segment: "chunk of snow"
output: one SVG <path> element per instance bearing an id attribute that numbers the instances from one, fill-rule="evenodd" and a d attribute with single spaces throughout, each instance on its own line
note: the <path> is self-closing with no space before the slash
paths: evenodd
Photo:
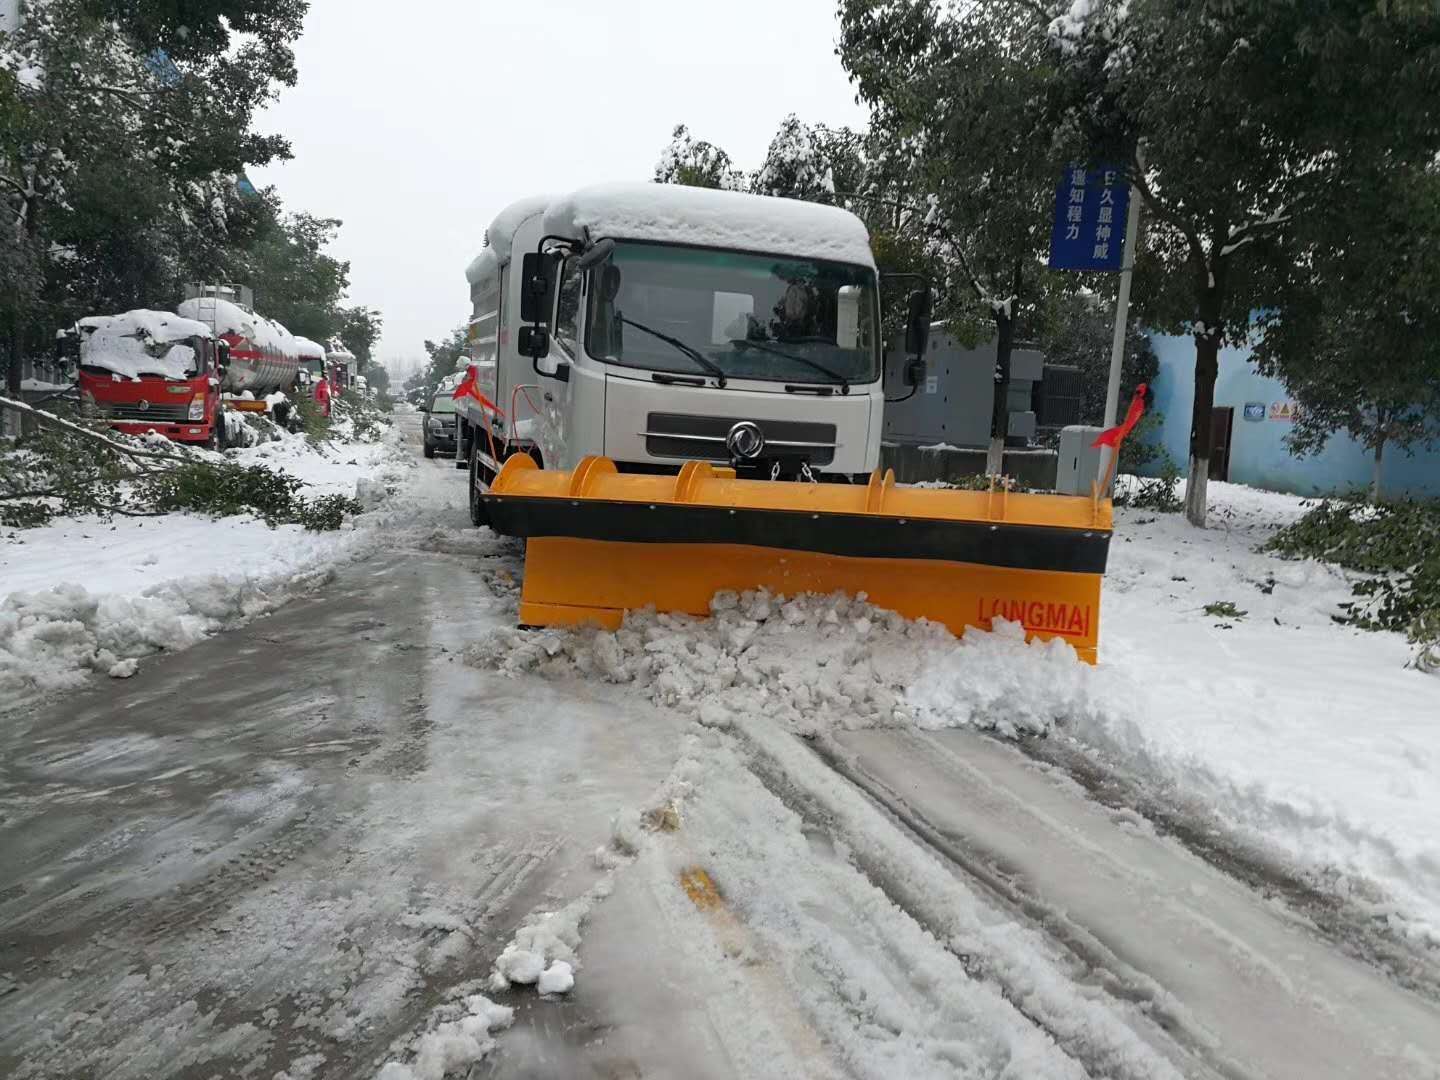
<path id="1" fill-rule="evenodd" d="M 553 201 L 544 215 L 544 233 L 581 239 L 586 229 L 593 238 L 606 237 L 745 250 L 778 255 L 830 260 L 871 267 L 875 265 L 866 228 L 858 217 L 841 208 L 787 199 L 673 184 L 604 184 L 582 189 Z"/>
<path id="2" fill-rule="evenodd" d="M 537 982 L 546 967 L 543 955 L 511 944 L 502 953 L 496 963 L 497 970 L 512 984 L 532 984 Z"/>
<path id="3" fill-rule="evenodd" d="M 542 994 L 560 994 L 567 993 L 573 988 L 575 981 L 571 965 L 563 961 L 556 960 L 539 976 L 538 987 L 538 992 Z"/>
<path id="4" fill-rule="evenodd" d="M 478 993 L 465 998 L 466 1013 L 457 1019 L 440 1022 L 414 1040 L 415 1061 L 408 1065 L 395 1061 L 387 1062 L 377 1074 L 377 1080 L 443 1080 L 447 1076 L 463 1074 L 471 1065 L 484 1059 L 496 1047 L 492 1032 L 507 1028 L 513 1022 L 513 1010 L 496 1004 Z"/>

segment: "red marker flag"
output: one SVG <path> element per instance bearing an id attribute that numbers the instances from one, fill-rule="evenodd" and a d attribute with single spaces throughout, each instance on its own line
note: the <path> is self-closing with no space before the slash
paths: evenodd
<path id="1" fill-rule="evenodd" d="M 1125 418 L 1121 424 L 1103 431 L 1092 444 L 1092 448 L 1109 446 L 1118 450 L 1119 446 L 1137 424 L 1145 410 L 1145 396 L 1148 386 L 1143 383 L 1137 386 Z"/>
<path id="2" fill-rule="evenodd" d="M 483 394 L 478 387 L 476 366 L 472 365 L 467 368 L 466 375 L 453 391 L 452 398 L 457 400 L 467 396 L 474 397 L 481 405 L 485 409 L 497 416 L 504 416 L 503 411 Z"/>

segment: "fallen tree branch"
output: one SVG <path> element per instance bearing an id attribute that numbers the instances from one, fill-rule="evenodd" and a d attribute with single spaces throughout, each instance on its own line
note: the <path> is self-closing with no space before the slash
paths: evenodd
<path id="1" fill-rule="evenodd" d="M 0 492 L 0 501 L 56 497 L 62 493 L 54 490 L 41 490 L 37 491 Z"/>
<path id="2" fill-rule="evenodd" d="M 43 423 L 50 424 L 108 446 L 132 458 L 168 461 L 184 464 L 192 463 L 194 459 L 182 455 L 130 447 L 109 438 L 104 435 L 34 407 L 28 403 L 0 396 L 0 408 L 7 408 L 15 412 L 34 417 Z"/>

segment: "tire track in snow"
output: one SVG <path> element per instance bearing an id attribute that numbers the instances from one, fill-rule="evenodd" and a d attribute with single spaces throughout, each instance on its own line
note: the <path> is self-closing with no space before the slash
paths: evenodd
<path id="1" fill-rule="evenodd" d="M 1039 898 L 1028 893 L 1008 870 L 968 847 L 964 837 L 952 836 L 931 822 L 894 790 L 853 766 L 848 756 L 827 739 L 819 738 L 807 743 L 819 759 L 866 796 L 914 839 L 947 864 L 971 886 L 985 891 L 991 900 L 1017 918 L 1043 932 L 1054 943 L 1071 954 L 1082 972 L 1112 998 L 1143 1009 L 1159 1028 L 1194 1060 L 1186 1064 L 1203 1068 L 1203 1075 L 1235 1080 L 1251 1080 L 1252 1073 L 1212 1054 L 1213 1040 L 1195 1029 L 1165 988 L 1121 960 L 1099 940 Z M 1064 1043 L 1040 1016 L 1026 1016 Z M 1024 1012 L 1024 1005 L 1015 1001 L 1003 981 L 997 980 L 1017 1008 Z M 994 978 L 993 971 L 979 973 Z"/>
<path id="2" fill-rule="evenodd" d="M 900 823 L 861 787 L 830 766 L 802 741 L 785 731 L 767 730 L 764 718 L 736 718 L 732 729 L 751 751 L 751 771 L 768 790 L 804 820 L 847 845 L 855 864 L 877 888 L 956 957 L 976 980 L 993 984 L 1010 1004 L 1088 1074 L 1127 1080 L 1178 1079 L 1183 1075 L 1241 1080 L 1246 1074 L 1216 1070 L 1193 1056 L 1141 1013 L 1132 1002 L 1107 994 L 1104 1002 L 1081 990 L 1088 972 L 1085 965 L 1075 962 L 1067 947 L 1040 928 L 1013 921 L 1011 911 L 987 912 L 985 902 L 967 889 L 971 884 L 988 897 L 991 887 Z M 1057 970 L 1053 953 L 1057 946 L 1073 970 Z"/>
<path id="3" fill-rule="evenodd" d="M 1100 759 L 1095 751 L 1053 734 L 1049 737 L 997 741 L 1015 748 L 1041 766 L 1055 768 L 1084 789 L 1088 797 L 1106 808 L 1138 814 L 1162 835 L 1172 837 L 1194 855 L 1268 899 L 1274 897 L 1308 921 L 1336 950 L 1364 963 L 1402 987 L 1440 1004 L 1440 949 L 1424 949 L 1402 934 L 1390 920 L 1363 910 L 1333 891 L 1318 886 L 1257 846 L 1241 840 L 1205 805 L 1180 805 L 1154 791 L 1117 761 Z"/>

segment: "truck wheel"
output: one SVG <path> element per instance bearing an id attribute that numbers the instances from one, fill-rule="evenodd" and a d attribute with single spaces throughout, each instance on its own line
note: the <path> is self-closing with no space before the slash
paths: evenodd
<path id="1" fill-rule="evenodd" d="M 212 428 L 212 434 L 207 444 L 208 448 L 223 453 L 228 445 L 228 432 L 224 410 L 217 410 Z"/>
<path id="2" fill-rule="evenodd" d="M 469 458 L 468 484 L 469 492 L 469 505 L 470 519 L 473 525 L 477 527 L 488 525 L 489 521 L 488 515 L 485 505 L 481 500 L 478 484 L 480 466 L 478 449 L 473 440 Z"/>
<path id="3" fill-rule="evenodd" d="M 435 447 L 428 442 L 424 442 L 422 450 L 423 456 L 427 459 L 432 459 L 435 455 Z"/>

